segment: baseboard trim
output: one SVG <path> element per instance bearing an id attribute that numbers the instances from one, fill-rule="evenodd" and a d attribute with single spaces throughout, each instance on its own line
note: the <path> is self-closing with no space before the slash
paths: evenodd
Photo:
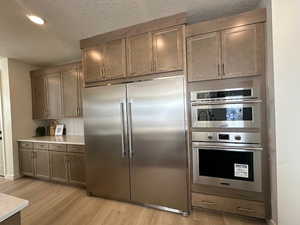
<path id="1" fill-rule="evenodd" d="M 22 177 L 21 176 L 20 174 L 15 174 L 17 175 L 5 175 L 4 177 L 5 179 L 13 181 L 18 179 Z"/>
<path id="2" fill-rule="evenodd" d="M 272 220 L 267 220 L 267 224 L 270 225 L 277 225 L 274 220 L 270 219 Z"/>

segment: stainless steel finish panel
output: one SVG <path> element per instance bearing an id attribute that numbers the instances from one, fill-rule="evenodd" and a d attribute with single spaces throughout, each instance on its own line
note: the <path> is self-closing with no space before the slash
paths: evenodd
<path id="1" fill-rule="evenodd" d="M 175 77 L 144 82 L 128 84 L 128 103 L 132 103 L 128 121 L 131 122 L 132 138 L 132 151 L 133 155 L 132 160 L 131 169 L 132 201 L 171 208 L 186 212 L 188 211 L 187 174 L 187 152 L 185 122 L 184 80 L 183 75 L 179 77 Z"/>
<path id="2" fill-rule="evenodd" d="M 191 110 L 192 116 L 192 127 L 195 128 L 260 128 L 261 120 L 261 104 L 259 103 L 238 103 L 236 104 L 222 104 L 206 105 L 202 105 L 192 106 Z M 231 107 L 251 107 L 252 109 L 252 121 L 229 121 L 231 120 L 223 121 L 198 121 L 198 117 L 197 112 L 198 109 L 204 109 L 225 108 L 229 108 Z"/>
<path id="3" fill-rule="evenodd" d="M 261 166 L 262 150 L 253 150 L 245 148 L 235 148 L 237 149 L 223 147 L 219 146 L 213 146 L 215 147 L 210 146 L 204 147 L 206 146 L 197 147 L 196 148 L 194 144 L 193 149 L 193 183 L 198 184 L 211 185 L 226 188 L 230 188 L 244 190 L 248 191 L 261 192 L 262 190 L 262 175 Z M 254 172 L 254 182 L 228 179 L 218 178 L 214 177 L 202 176 L 200 175 L 199 166 L 199 157 L 198 150 L 201 149 L 208 149 L 221 150 L 232 151 L 249 152 L 253 152 L 254 156 L 254 166 L 253 164 Z M 222 185 L 225 183 L 230 185 Z"/>
<path id="4" fill-rule="evenodd" d="M 127 147 L 127 132 L 126 99 L 126 85 L 117 85 L 115 86 L 111 86 L 87 88 L 84 91 L 84 112 L 85 134 L 85 140 L 87 152 L 87 191 L 96 196 L 122 200 L 130 200 L 130 183 L 129 160 L 127 156 L 128 151 Z"/>
<path id="5" fill-rule="evenodd" d="M 213 90 L 195 91 L 191 92 L 191 101 L 193 102 L 195 101 L 200 102 L 215 101 L 222 100 L 220 101 L 234 100 L 251 99 L 255 99 L 259 97 L 259 94 L 257 89 L 255 88 L 231 88 L 229 89 Z M 209 99 L 199 99 L 197 96 L 198 93 L 202 93 L 217 92 L 235 91 L 236 90 L 251 90 L 251 96 L 232 96 L 224 97 Z"/>
<path id="6" fill-rule="evenodd" d="M 261 137 L 260 133 L 240 132 L 192 132 L 192 141 L 211 142 L 217 142 L 232 143 L 236 143 L 255 144 L 260 144 L 261 142 Z M 222 139 L 219 138 L 224 135 L 228 136 L 228 140 Z"/>

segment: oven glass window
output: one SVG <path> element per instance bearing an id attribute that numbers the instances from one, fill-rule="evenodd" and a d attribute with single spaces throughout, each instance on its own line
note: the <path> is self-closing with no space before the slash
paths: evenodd
<path id="1" fill-rule="evenodd" d="M 230 97 L 251 97 L 252 95 L 252 90 L 250 89 L 246 89 L 244 90 L 237 90 L 225 91 L 221 91 L 207 92 L 197 93 L 197 99 L 214 99 Z"/>
<path id="2" fill-rule="evenodd" d="M 202 109 L 198 109 L 197 112 L 198 117 L 198 121 L 252 121 L 252 107 L 236 107 L 234 108 L 220 108 Z"/>
<path id="3" fill-rule="evenodd" d="M 237 180 L 250 181 L 254 181 L 253 152 L 244 152 L 224 150 L 214 150 L 198 149 L 199 159 L 199 172 L 200 176 L 204 176 L 220 178 Z"/>

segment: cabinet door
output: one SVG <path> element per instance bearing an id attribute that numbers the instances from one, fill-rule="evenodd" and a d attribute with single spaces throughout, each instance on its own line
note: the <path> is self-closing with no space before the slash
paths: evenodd
<path id="1" fill-rule="evenodd" d="M 34 154 L 32 150 L 24 149 L 20 149 L 19 154 L 20 165 L 22 174 L 29 176 L 34 176 L 34 169 L 33 158 L 33 154 Z"/>
<path id="2" fill-rule="evenodd" d="M 63 102 L 63 116 L 66 117 L 75 117 L 79 116 L 79 88 L 78 89 L 79 81 L 79 74 L 77 69 L 73 69 L 73 70 L 63 72 L 62 74 L 62 78 Z"/>
<path id="3" fill-rule="evenodd" d="M 119 39 L 121 40 L 117 40 L 111 41 L 105 44 L 104 53 L 104 79 L 107 80 L 122 78 L 126 76 L 126 67 L 125 46 L 125 40 L 123 39 Z"/>
<path id="4" fill-rule="evenodd" d="M 68 177 L 67 168 L 68 166 L 67 161 L 67 157 L 65 153 L 57 152 L 50 152 L 50 160 L 51 176 L 51 180 L 68 183 Z"/>
<path id="5" fill-rule="evenodd" d="M 34 162 L 35 176 L 39 178 L 49 179 L 50 177 L 50 164 L 49 159 L 50 161 L 49 152 L 46 150 L 39 150 L 34 152 Z"/>
<path id="6" fill-rule="evenodd" d="M 188 81 L 196 81 L 207 80 L 218 79 L 220 74 L 221 45 L 220 38 L 220 33 L 211 33 L 209 34 L 201 35 L 187 39 L 187 51 L 188 73 Z"/>
<path id="7" fill-rule="evenodd" d="M 263 27 L 262 23 L 257 25 L 252 25 L 244 26 L 223 31 L 222 34 L 222 50 L 223 70 L 223 74 L 224 78 L 257 75 L 261 74 L 264 60 L 263 55 L 263 50 L 264 46 L 263 42 Z"/>
<path id="8" fill-rule="evenodd" d="M 33 119 L 43 119 L 46 117 L 45 112 L 46 108 L 45 107 L 45 103 L 46 99 L 45 98 L 46 94 L 45 87 L 45 83 L 44 76 L 40 75 L 34 75 L 36 76 L 31 76 L 32 96 L 32 107 Z"/>
<path id="9" fill-rule="evenodd" d="M 83 154 L 70 154 L 68 155 L 69 169 L 69 182 L 73 184 L 80 184 L 84 185 L 85 183 L 86 177 L 85 173 L 86 173 L 85 167 L 86 169 L 85 159 L 85 155 Z"/>
<path id="10" fill-rule="evenodd" d="M 164 30 L 160 31 L 153 34 L 154 59 L 155 72 L 166 72 L 179 70 L 183 70 L 183 32 L 182 27 L 177 27 Z"/>
<path id="11" fill-rule="evenodd" d="M 62 98 L 61 89 L 61 74 L 59 73 L 53 73 L 55 74 L 50 74 L 45 77 L 46 81 L 47 105 L 47 109 L 46 111 L 48 120 L 49 119 L 57 119 L 61 118 L 62 113 L 61 112 L 62 102 L 61 104 Z"/>
<path id="12" fill-rule="evenodd" d="M 103 80 L 103 74 L 104 62 L 103 64 L 104 56 L 104 47 L 101 45 L 96 47 L 85 49 L 83 52 L 83 65 L 84 75 L 84 79 L 86 83 L 90 82 L 94 82 Z"/>
<path id="13" fill-rule="evenodd" d="M 127 55 L 128 63 L 127 61 L 128 69 L 128 75 L 131 76 L 135 76 L 147 74 L 154 72 L 153 69 L 153 58 L 152 37 L 151 33 L 147 33 L 135 36 L 134 36 L 127 39 Z"/>

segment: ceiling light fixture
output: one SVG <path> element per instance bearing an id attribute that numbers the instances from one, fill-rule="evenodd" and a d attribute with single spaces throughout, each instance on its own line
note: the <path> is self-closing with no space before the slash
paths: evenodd
<path id="1" fill-rule="evenodd" d="M 42 19 L 42 18 L 35 15 L 27 15 L 27 18 L 32 22 L 39 25 L 44 25 L 45 23 L 44 19 Z"/>

